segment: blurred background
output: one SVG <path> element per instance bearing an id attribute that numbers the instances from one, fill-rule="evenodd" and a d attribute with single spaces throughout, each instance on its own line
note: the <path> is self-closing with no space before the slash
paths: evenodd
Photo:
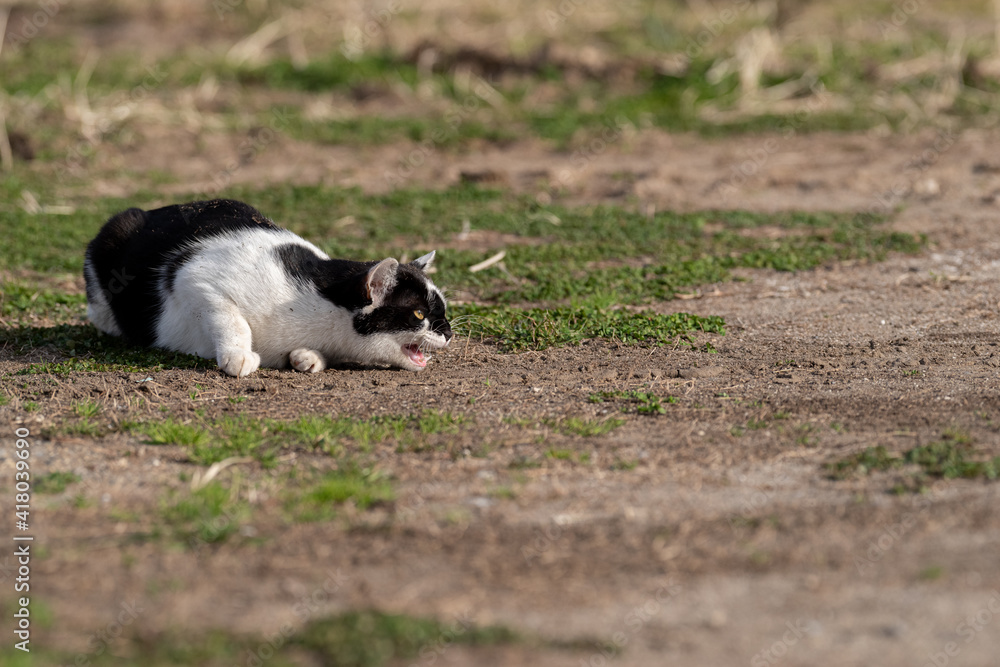
<path id="1" fill-rule="evenodd" d="M 7 28 L 0 61 L 0 150 L 7 198 L 14 196 L 26 206 L 55 205 L 80 193 L 120 197 L 148 187 L 167 192 L 214 192 L 231 184 L 282 181 L 356 185 L 368 190 L 510 178 L 481 167 L 464 176 L 442 165 L 413 170 L 433 160 L 517 147 L 539 167 L 514 179 L 513 187 L 573 189 L 573 177 L 546 163 L 551 155 L 586 157 L 605 140 L 623 137 L 633 149 L 650 130 L 723 138 L 763 132 L 779 136 L 830 131 L 883 135 L 933 128 L 993 127 L 997 121 L 999 2 L 741 0 L 680 2 L 559 0 L 523 2 L 269 2 L 262 0 L 66 2 L 53 0 L 0 4 L 0 24 Z M 32 202 L 40 189 L 53 201 Z"/>

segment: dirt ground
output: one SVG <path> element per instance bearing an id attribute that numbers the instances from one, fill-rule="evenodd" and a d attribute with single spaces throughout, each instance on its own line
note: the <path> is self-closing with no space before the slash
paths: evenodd
<path id="1" fill-rule="evenodd" d="M 889 205 L 902 207 L 893 226 L 930 237 L 928 252 L 875 265 L 837 265 L 799 274 L 744 270 L 745 281 L 703 286 L 697 298 L 658 304 L 658 308 L 724 316 L 728 335 L 701 337 L 718 351 L 632 348 L 603 343 L 506 356 L 473 341 L 459 341 L 420 374 L 375 370 L 332 370 L 308 376 L 267 369 L 239 382 L 214 371 L 161 371 L 147 384 L 127 373 L 28 378 L 28 390 L 43 388 L 54 406 L 90 398 L 111 409 L 138 394 L 176 411 L 198 407 L 213 416 L 238 410 L 226 396 L 246 395 L 239 411 L 285 419 L 304 413 L 399 414 L 431 407 L 469 416 L 458 436 L 439 436 L 458 453 L 378 451 L 378 467 L 395 477 L 396 503 L 335 522 L 286 526 L 265 512 L 241 533 L 266 540 L 231 540 L 214 549 L 172 549 L 131 539 L 147 527 L 117 518 L 122 511 L 156 507 L 182 471 L 194 471 L 180 447 L 152 447 L 120 434 L 96 441 L 68 436 L 37 440 L 33 455 L 41 469 L 77 471 L 92 506 L 81 510 L 58 498 L 38 513 L 36 538 L 47 556 L 36 562 L 37 595 L 51 607 L 55 623 L 37 641 L 82 652 L 94 630 L 112 622 L 124 601 L 144 607 L 131 629 L 140 637 L 218 628 L 270 636 L 305 619 L 295 606 L 327 586 L 308 616 L 364 607 L 501 624 L 551 639 L 606 639 L 622 644 L 618 665 L 813 665 L 994 664 L 1000 647 L 1000 570 L 996 482 L 936 480 L 925 494 L 890 495 L 893 473 L 845 481 L 828 480 L 823 464 L 878 444 L 897 452 L 961 430 L 983 451 L 1000 455 L 997 314 L 1000 307 L 1000 248 L 995 197 L 1000 190 L 997 134 L 969 131 L 940 142 L 940 136 L 815 135 L 711 141 L 649 132 L 640 142 L 612 146 L 572 175 L 568 201 L 618 201 L 625 197 L 663 208 L 704 208 L 869 210 L 895 188 Z M 316 181 L 381 186 L 378 176 L 402 155 L 403 148 L 323 152 L 283 140 L 238 177 Z M 413 185 L 441 184 L 465 171 L 491 170 L 506 186 L 531 193 L 567 159 L 528 142 L 458 157 L 433 154 Z M 503 417 L 612 416 L 617 406 L 587 401 L 593 392 L 642 388 L 678 398 L 662 415 L 634 415 L 608 435 L 588 438 L 517 428 Z M 605 665 L 601 651 L 450 648 L 433 655 L 437 665 Z M 745 181 L 732 173 L 769 140 L 776 144 Z M 542 459 L 549 446 L 590 454 L 590 464 Z M 39 359 L 7 356 L 0 363 L 5 374 Z M 22 421 L 31 430 L 53 418 L 43 410 Z M 309 465 L 313 455 L 301 452 L 281 466 Z M 203 387 L 197 407 L 187 398 L 195 383 Z M 543 461 L 539 468 L 511 467 L 519 460 Z M 11 471 L 14 458 L 5 449 L 0 467 Z"/>
<path id="2" fill-rule="evenodd" d="M 893 228 L 928 237 L 927 252 L 874 264 L 837 264 L 801 273 L 741 270 L 738 281 L 702 286 L 690 297 L 653 305 L 654 309 L 723 316 L 728 334 L 698 336 L 698 347 L 638 348 L 594 340 L 578 347 L 505 355 L 475 341 L 458 339 L 418 374 L 385 370 L 332 369 L 312 376 L 267 369 L 239 381 L 214 370 L 166 370 L 154 374 L 110 373 L 18 376 L 14 394 L 42 393 L 38 412 L 0 404 L 4 444 L 20 426 L 32 432 L 34 472 L 72 471 L 82 479 L 61 496 L 35 496 L 32 594 L 51 611 L 32 641 L 88 657 L 94 635 L 112 629 L 124 606 L 137 611 L 124 633 L 142 641 L 219 629 L 270 640 L 325 614 L 369 608 L 483 625 L 497 623 L 546 640 L 577 640 L 577 648 L 441 646 L 415 662 L 422 665 L 622 665 L 995 665 L 1000 654 L 1000 484 L 981 480 L 937 480 L 923 493 L 889 493 L 902 478 L 898 471 L 845 480 L 831 480 L 824 465 L 880 444 L 896 453 L 961 432 L 982 455 L 1000 456 L 1000 158 L 998 130 L 803 134 L 791 123 L 782 133 L 711 140 L 635 127 L 573 155 L 536 139 L 442 149 L 393 144 L 356 147 L 309 144 L 279 133 L 230 176 L 232 185 L 323 184 L 386 192 L 404 160 L 420 158 L 401 186 L 440 188 L 471 180 L 565 204 L 612 203 L 650 211 L 722 209 L 894 212 Z M 347 508 L 335 522 L 285 524 L 273 480 L 292 469 L 329 465 L 329 457 L 301 450 L 280 458 L 276 472 L 238 463 L 217 476 L 261 485 L 255 513 L 229 541 L 192 548 L 146 538 L 170 489 L 184 492 L 187 478 L 203 472 L 180 447 L 145 445 L 135 436 L 45 436 L 85 398 L 101 404 L 105 418 L 196 414 L 294 418 L 303 414 L 400 415 L 432 408 L 466 416 L 457 434 L 432 435 L 432 448 L 414 452 L 376 445 L 376 466 L 392 478 L 397 500 L 362 512 Z M 214 101 L 179 95 L 165 115 L 166 90 L 151 111 L 137 103 L 127 139 L 102 145 L 87 165 L 86 196 L 129 196 L 155 182 L 164 199 L 207 190 L 239 155 L 248 134 L 193 123 Z M 48 35 L 132 54 L 169 53 L 195 39 L 230 44 L 239 37 L 234 20 L 188 25 L 188 3 L 163 4 L 149 22 L 104 23 L 102 2 L 87 22 L 53 21 Z M 538 24 L 539 3 L 515 3 L 519 24 L 477 19 L 475 3 L 425 2 L 415 16 L 427 24 L 400 43 L 408 48 L 430 33 L 444 42 L 507 43 L 501 38 Z M 621 404 L 590 402 L 591 394 L 634 389 L 676 397 L 660 415 L 627 414 L 622 427 L 593 438 L 568 435 L 543 420 L 616 417 Z M 44 348 L 22 358 L 0 349 L 0 375 L 55 356 Z M 0 447 L 0 479 L 12 480 L 13 449 Z M 504 247 L 512 237 L 472 235 L 477 247 Z M 616 12 L 579 11 L 571 19 L 601 24 Z M 0 555 L 0 580 L 8 592 L 15 558 Z M 420 100 L 375 99 L 371 114 Z M 364 3 L 337 3 L 338 10 L 364 16 Z M 586 41 L 586 32 L 566 28 L 559 39 Z M 621 653 L 610 659 L 596 641 L 617 643 Z M 544 456 L 549 449 L 572 452 L 567 460 Z M 124 639 L 110 644 L 112 653 L 130 650 Z M 752 233 L 788 233 L 775 226 Z"/>

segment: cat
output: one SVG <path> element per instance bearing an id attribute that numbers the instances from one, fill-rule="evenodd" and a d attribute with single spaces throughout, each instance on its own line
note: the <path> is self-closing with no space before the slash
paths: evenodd
<path id="1" fill-rule="evenodd" d="M 429 357 L 424 351 L 446 348 L 452 337 L 444 296 L 426 275 L 436 255 L 433 251 L 405 265 L 392 258 L 364 262 L 329 258 L 316 246 L 273 223 L 250 205 L 234 200 L 219 199 L 163 207 L 148 212 L 134 207 L 111 217 L 87 247 L 84 266 L 89 318 L 100 331 L 145 346 L 152 346 L 216 359 L 222 372 L 241 378 L 262 367 L 291 368 L 304 372 L 322 372 L 330 363 L 352 362 L 367 366 L 384 365 L 417 371 L 426 367 Z"/>

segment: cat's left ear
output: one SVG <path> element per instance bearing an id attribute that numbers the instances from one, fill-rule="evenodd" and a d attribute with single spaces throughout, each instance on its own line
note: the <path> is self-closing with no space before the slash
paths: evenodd
<path id="1" fill-rule="evenodd" d="M 426 273 L 426 272 L 430 267 L 435 257 L 436 251 L 431 251 L 431 252 L 422 256 L 411 262 L 411 265 Z"/>
<path id="2" fill-rule="evenodd" d="M 387 296 L 395 286 L 397 277 L 398 261 L 393 258 L 387 258 L 374 265 L 368 272 L 366 281 L 367 295 L 375 308 L 381 306 Z"/>

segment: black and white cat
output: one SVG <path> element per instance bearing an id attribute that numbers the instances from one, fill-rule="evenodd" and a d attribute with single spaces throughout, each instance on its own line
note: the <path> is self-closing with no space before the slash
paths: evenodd
<path id="1" fill-rule="evenodd" d="M 261 366 L 279 368 L 289 366 L 304 372 L 318 372 L 334 361 L 389 365 L 416 371 L 428 365 L 425 351 L 446 347 L 452 336 L 443 295 L 425 275 L 436 253 L 432 252 L 404 265 L 391 257 L 374 263 L 332 259 L 303 238 L 278 227 L 251 206 L 235 200 L 213 200 L 166 207 L 150 211 L 133 208 L 111 217 L 86 250 L 85 271 L 89 319 L 102 331 L 140 344 L 215 358 L 224 373 L 242 378 Z"/>

